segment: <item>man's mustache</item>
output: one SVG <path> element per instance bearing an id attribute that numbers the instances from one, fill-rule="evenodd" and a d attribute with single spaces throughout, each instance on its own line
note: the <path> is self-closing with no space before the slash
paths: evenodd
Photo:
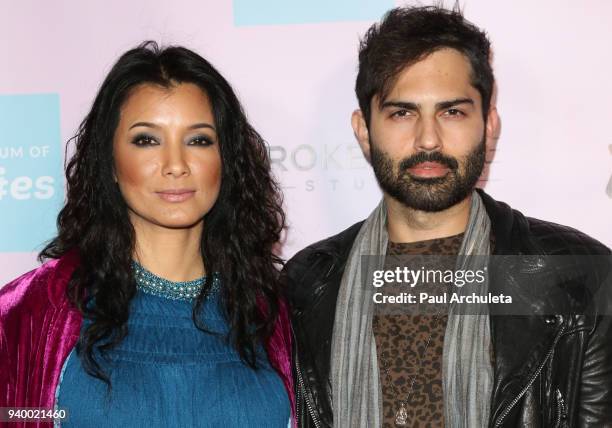
<path id="1" fill-rule="evenodd" d="M 458 167 L 458 161 L 452 157 L 446 156 L 439 152 L 420 152 L 405 159 L 400 162 L 399 167 L 399 172 L 412 168 L 421 163 L 426 162 L 436 162 L 441 164 L 447 167 L 452 170 L 456 170 Z"/>

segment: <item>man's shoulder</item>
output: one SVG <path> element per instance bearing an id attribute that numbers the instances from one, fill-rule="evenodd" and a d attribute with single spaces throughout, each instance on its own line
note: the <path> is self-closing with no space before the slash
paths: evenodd
<path id="1" fill-rule="evenodd" d="M 610 255 L 610 249 L 600 242 L 586 234 L 574 228 L 548 221 L 526 216 L 504 202 L 494 199 L 481 189 L 476 189 L 481 197 L 491 221 L 495 242 L 502 254 L 533 254 L 556 255 Z"/>
<path id="2" fill-rule="evenodd" d="M 335 296 L 346 260 L 363 222 L 358 222 L 340 233 L 312 244 L 295 254 L 285 265 L 281 274 L 282 279 L 286 286 L 285 291 L 294 315 L 301 308 L 310 307 L 313 301 L 320 301 L 325 296 L 329 296 L 328 303 L 335 302 Z"/>
<path id="3" fill-rule="evenodd" d="M 607 246 L 594 238 L 572 227 L 531 217 L 525 217 L 528 225 L 530 234 L 536 242 L 542 253 L 549 255 L 610 255 L 611 251 Z"/>
<path id="4" fill-rule="evenodd" d="M 337 234 L 314 243 L 297 252 L 294 256 L 287 261 L 284 270 L 286 272 L 292 273 L 296 270 L 307 267 L 319 257 L 335 259 L 341 258 L 344 255 L 348 256 L 348 253 L 364 221 L 361 221 L 354 224 Z"/>

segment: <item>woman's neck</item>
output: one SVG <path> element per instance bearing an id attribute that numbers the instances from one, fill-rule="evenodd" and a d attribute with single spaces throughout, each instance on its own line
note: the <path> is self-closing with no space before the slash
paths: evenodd
<path id="1" fill-rule="evenodd" d="M 173 229 L 160 226 L 141 220 L 132 219 L 136 237 L 134 253 L 133 258 L 145 268 L 156 275 L 169 280 L 177 282 L 188 281 L 200 278 L 206 274 L 201 253 L 201 239 L 203 228 L 203 221 L 190 228 Z"/>

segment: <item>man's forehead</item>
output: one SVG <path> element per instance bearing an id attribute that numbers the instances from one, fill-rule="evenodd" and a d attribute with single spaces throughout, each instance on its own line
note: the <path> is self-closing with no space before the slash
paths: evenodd
<path id="1" fill-rule="evenodd" d="M 390 100 L 425 101 L 429 99 L 436 102 L 452 99 L 470 97 L 479 99 L 479 92 L 472 84 L 472 67 L 466 56 L 454 49 L 446 48 L 435 51 L 416 62 L 406 66 L 399 72 L 391 83 L 387 92 L 374 97 L 373 101 L 379 104 Z"/>

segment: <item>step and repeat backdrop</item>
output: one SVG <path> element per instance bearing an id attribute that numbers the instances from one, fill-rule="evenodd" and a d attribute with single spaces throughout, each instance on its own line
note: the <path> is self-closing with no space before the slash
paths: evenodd
<path id="1" fill-rule="evenodd" d="M 289 224 L 282 252 L 287 258 L 306 245 L 337 232 L 368 215 L 381 196 L 374 178 L 355 141 L 350 126 L 350 113 L 358 106 L 353 92 L 359 37 L 390 8 L 407 2 L 390 0 L 267 0 L 129 1 L 79 2 L 66 0 L 53 2 L 0 0 L 0 285 L 37 266 L 36 255 L 46 241 L 55 235 L 55 219 L 65 197 L 63 169 L 65 157 L 71 155 L 69 141 L 89 107 L 100 83 L 120 54 L 149 38 L 165 45 L 178 44 L 191 48 L 210 60 L 235 87 L 253 124 L 269 143 L 274 172 L 282 185 Z M 515 1 L 465 0 L 461 2 L 466 17 L 489 33 L 494 49 L 494 66 L 498 87 L 497 103 L 502 119 L 502 130 L 484 187 L 491 195 L 530 215 L 578 228 L 612 247 L 612 140 L 609 131 L 612 120 L 612 51 L 611 2 L 604 0 L 567 1 L 563 0 Z"/>

